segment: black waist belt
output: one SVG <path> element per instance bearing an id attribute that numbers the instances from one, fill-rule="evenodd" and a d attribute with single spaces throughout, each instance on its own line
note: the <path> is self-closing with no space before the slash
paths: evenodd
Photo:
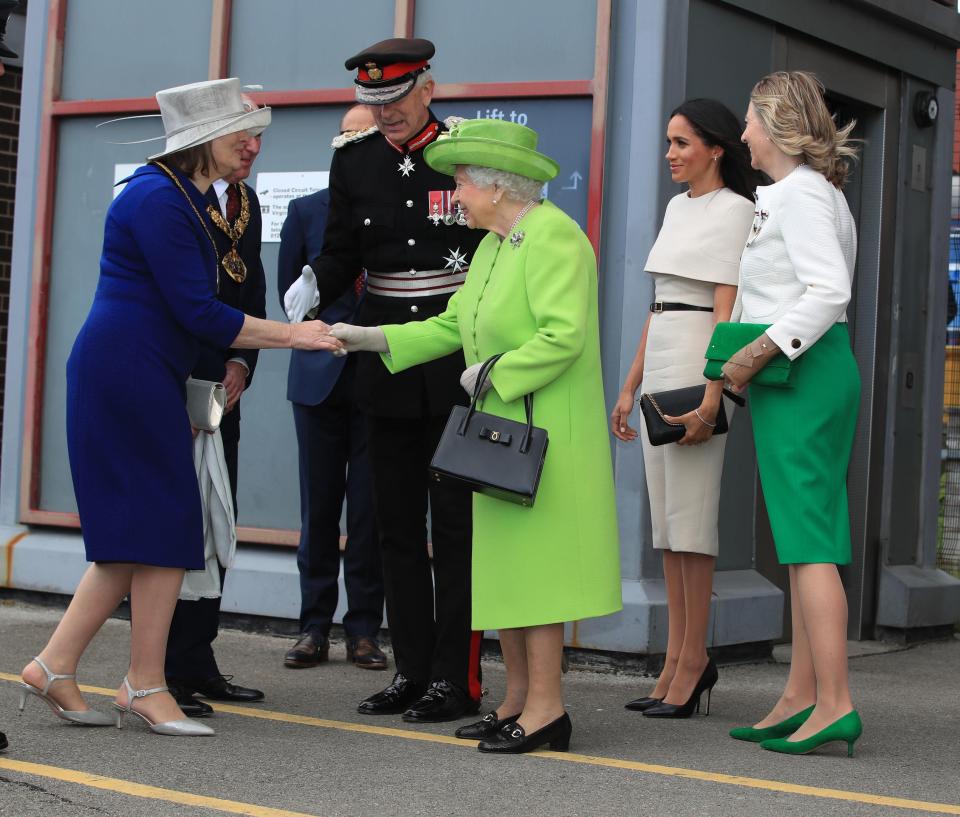
<path id="1" fill-rule="evenodd" d="M 698 306 L 676 302 L 665 302 L 657 301 L 650 304 L 650 312 L 659 313 L 669 311 L 688 311 L 713 312 L 713 307 Z"/>

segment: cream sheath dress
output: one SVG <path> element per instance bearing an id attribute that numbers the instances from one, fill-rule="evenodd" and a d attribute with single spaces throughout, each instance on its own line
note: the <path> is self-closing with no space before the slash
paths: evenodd
<path id="1" fill-rule="evenodd" d="M 740 257 L 754 217 L 754 203 L 726 188 L 693 198 L 681 193 L 669 202 L 660 232 L 644 268 L 655 278 L 655 300 L 713 308 L 715 284 L 738 285 Z M 651 446 L 642 419 L 640 423 L 651 515 L 654 548 L 716 556 L 718 552 L 717 526 L 720 486 L 726 435 L 715 437 L 703 444 L 692 446 L 665 445 Z M 703 384 L 704 354 L 716 322 L 712 311 L 670 311 L 651 315 L 646 344 L 641 392 L 651 393 Z M 722 398 L 728 420 L 732 420 L 733 403 Z"/>

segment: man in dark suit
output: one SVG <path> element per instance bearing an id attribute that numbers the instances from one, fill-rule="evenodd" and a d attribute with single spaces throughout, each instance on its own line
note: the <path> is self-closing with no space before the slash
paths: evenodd
<path id="1" fill-rule="evenodd" d="M 243 154 L 243 168 L 234 175 L 214 182 L 207 192 L 208 211 L 215 227 L 211 230 L 221 262 L 218 297 L 222 301 L 254 317 L 266 318 L 265 277 L 261 257 L 261 210 L 256 192 L 246 183 L 261 146 L 261 137 L 247 138 Z M 193 601 L 178 600 L 168 636 L 165 672 L 170 690 L 186 715 L 192 717 L 208 715 L 213 711 L 210 706 L 194 697 L 195 692 L 209 699 L 245 702 L 259 701 L 264 697 L 261 691 L 233 684 L 221 674 L 211 646 L 218 633 L 220 597 Z M 240 434 L 240 397 L 251 382 L 258 358 L 257 349 L 221 349 L 203 346 L 193 374 L 196 378 L 223 382 L 227 395 L 227 405 L 220 429 L 236 514 L 238 457 Z M 257 105 L 244 95 L 244 104 L 252 109 Z M 221 582 L 225 574 L 221 566 Z"/>
<path id="2" fill-rule="evenodd" d="M 358 354 L 356 381 L 359 404 L 366 415 L 389 628 L 397 672 L 391 685 L 359 702 L 358 711 L 369 715 L 399 714 L 410 722 L 447 722 L 477 712 L 481 695 L 479 651 L 481 633 L 472 633 L 470 593 L 472 496 L 468 490 L 450 483 L 430 482 L 428 466 L 453 405 L 466 403 L 459 379 L 465 365 L 461 351 L 392 376 L 375 353 Z M 360 267 L 366 270 L 367 291 L 355 322 L 366 327 L 424 319 L 440 314 L 466 277 L 468 265 L 483 233 L 465 226 L 451 206 L 453 180 L 431 169 L 423 159 L 423 149 L 448 129 L 429 109 L 434 87 L 428 64 L 435 46 L 427 40 L 398 38 L 377 43 L 346 61 L 347 69 L 356 69 L 356 100 L 371 106 L 379 130 L 353 139 L 337 149 L 331 162 L 329 215 L 321 252 L 286 294 L 289 318 L 299 320 L 314 307 L 324 310 L 351 288 Z M 426 519 L 429 505 L 433 561 L 428 555 Z"/>
<path id="3" fill-rule="evenodd" d="M 298 554 L 301 593 L 300 638 L 284 657 L 286 668 L 310 668 L 328 659 L 330 627 L 337 606 L 340 565 L 340 517 L 345 497 L 347 506 L 347 543 L 343 559 L 348 608 L 342 622 L 347 638 L 347 658 L 360 668 L 383 670 L 388 662 L 376 641 L 383 615 L 383 580 L 374 512 L 365 420 L 356 402 L 355 385 L 356 356 L 343 357 L 294 350 L 290 358 L 287 395 L 292 404 L 298 443 L 301 507 L 301 532 Z M 301 274 L 302 267 L 320 253 L 327 220 L 329 190 L 291 201 L 281 233 L 278 263 L 278 284 L 281 307 L 286 290 Z M 358 269 L 357 286 L 350 288 L 319 316 L 327 324 L 353 320 L 362 299 L 362 270 Z M 341 139 L 367 130 L 375 124 L 368 106 L 357 105 L 348 110 L 341 123 Z"/>

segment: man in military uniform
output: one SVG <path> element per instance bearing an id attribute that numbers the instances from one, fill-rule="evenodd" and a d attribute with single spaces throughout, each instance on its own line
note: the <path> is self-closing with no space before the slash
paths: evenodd
<path id="1" fill-rule="evenodd" d="M 461 352 L 391 376 L 375 354 L 361 354 L 356 373 L 359 405 L 367 416 L 376 508 L 383 563 L 388 623 L 398 670 L 391 685 L 361 702 L 357 711 L 366 714 L 402 713 L 406 721 L 429 722 L 452 720 L 478 711 L 480 697 L 479 634 L 470 629 L 471 495 L 466 489 L 428 481 L 428 466 L 452 406 L 466 401 L 458 380 L 465 366 Z M 436 49 L 423 39 L 389 39 L 366 49 L 345 62 L 348 70 L 357 69 L 356 99 L 371 106 L 378 129 L 339 147 L 331 163 L 329 216 L 321 253 L 288 293 L 289 303 L 322 310 L 353 285 L 358 268 L 367 270 L 367 292 L 356 323 L 368 326 L 424 319 L 440 314 L 463 281 L 482 232 L 468 230 L 451 205 L 451 178 L 433 171 L 422 158 L 422 150 L 447 128 L 429 110 L 434 87 L 427 63 Z M 427 550 L 426 520 L 429 499 L 433 573 Z"/>
<path id="2" fill-rule="evenodd" d="M 207 191 L 208 211 L 214 226 L 211 230 L 221 263 L 218 299 L 254 317 L 266 318 L 266 283 L 261 257 L 261 211 L 256 192 L 245 182 L 260 151 L 261 136 L 248 138 L 242 152 L 243 167 L 231 177 L 215 181 Z M 246 703 L 263 699 L 263 692 L 234 684 L 220 673 L 211 645 L 218 635 L 220 602 L 218 597 L 177 602 L 168 638 L 165 671 L 171 692 L 186 715 L 196 718 L 211 714 L 213 708 L 193 696 L 197 693 L 209 699 Z M 220 428 L 235 510 L 237 506 L 238 451 L 240 436 L 240 401 L 243 391 L 250 385 L 258 357 L 256 349 L 224 349 L 202 346 L 193 377 L 224 383 L 228 403 Z M 256 103 L 244 94 L 244 105 L 251 110 L 256 109 Z"/>

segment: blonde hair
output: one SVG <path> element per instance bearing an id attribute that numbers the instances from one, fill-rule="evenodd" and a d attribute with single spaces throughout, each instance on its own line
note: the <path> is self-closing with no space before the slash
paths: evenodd
<path id="1" fill-rule="evenodd" d="M 849 173 L 849 159 L 857 158 L 857 149 L 851 143 L 850 135 L 856 124 L 855 119 L 839 130 L 825 103 L 823 84 L 811 73 L 803 71 L 780 71 L 765 76 L 752 89 L 750 100 L 761 123 L 775 145 L 788 156 L 801 156 L 808 166 L 824 175 L 834 185 L 842 190 Z"/>

